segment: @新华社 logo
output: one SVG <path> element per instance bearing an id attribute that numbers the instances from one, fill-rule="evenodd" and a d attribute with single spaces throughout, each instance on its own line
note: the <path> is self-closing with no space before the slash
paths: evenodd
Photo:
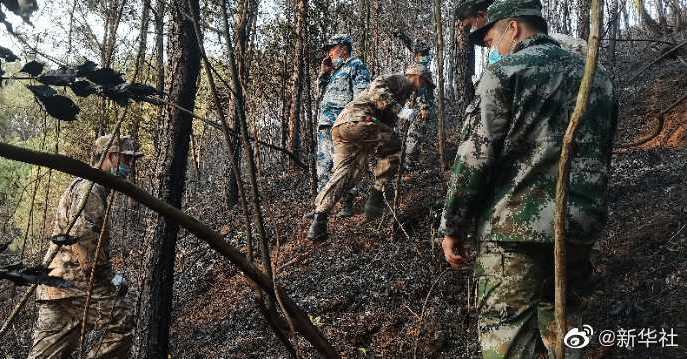
<path id="1" fill-rule="evenodd" d="M 579 328 L 573 328 L 567 332 L 564 338 L 564 343 L 568 348 L 577 349 L 583 348 L 590 344 L 591 338 L 594 333 L 593 329 L 590 325 L 584 324 L 581 331 Z"/>

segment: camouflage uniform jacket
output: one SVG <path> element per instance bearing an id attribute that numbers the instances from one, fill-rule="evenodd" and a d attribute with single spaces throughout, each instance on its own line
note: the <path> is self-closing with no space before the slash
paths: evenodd
<path id="1" fill-rule="evenodd" d="M 357 96 L 361 92 L 367 88 L 370 82 L 370 75 L 368 69 L 361 59 L 355 57 L 351 57 L 332 71 L 329 75 L 321 74 L 318 79 L 320 91 L 323 95 L 319 111 L 318 122 L 318 126 L 332 126 L 338 116 L 345 106 Z"/>
<path id="2" fill-rule="evenodd" d="M 583 73 L 584 60 L 562 49 L 548 36 L 541 34 L 527 39 L 516 47 L 514 53 L 486 69 L 479 87 L 481 121 L 471 129 L 467 139 L 459 147 L 447 196 L 440 230 L 445 235 L 466 236 L 471 217 L 478 221 L 478 240 L 552 242 L 556 178 L 563 137 L 575 106 L 577 94 Z M 568 225 L 568 231 L 571 241 L 592 241 L 597 238 L 607 216 L 607 187 L 613 138 L 616 126 L 617 112 L 612 84 L 605 72 L 597 71 L 592 88 L 588 107 L 576 136 L 570 171 Z"/>
<path id="3" fill-rule="evenodd" d="M 363 92 L 347 105 L 345 109 L 337 119 L 333 127 L 335 127 L 347 122 L 365 120 L 371 120 L 378 123 L 382 123 L 391 127 L 395 126 L 398 114 L 413 93 L 413 87 L 411 82 L 407 79 L 405 75 L 398 74 L 394 75 L 385 75 L 377 77 L 372 83 L 368 89 Z"/>
<path id="4" fill-rule="evenodd" d="M 424 86 L 417 90 L 417 91 L 410 101 L 410 107 L 415 109 L 420 112 L 427 111 L 429 115 L 429 119 L 433 119 L 435 112 L 435 101 L 434 86 Z M 429 69 L 430 65 L 431 57 L 428 55 L 418 57 L 416 60 L 417 64 L 424 66 Z"/>
<path id="5" fill-rule="evenodd" d="M 109 256 L 109 229 L 105 229 L 99 260 L 96 266 L 92 266 L 101 229 L 104 224 L 108 191 L 105 187 L 95 183 L 88 198 L 84 209 L 68 234 L 78 238 L 78 242 L 72 245 L 62 246 L 57 249 L 58 253 L 49 266 L 51 270 L 50 275 L 62 278 L 70 282 L 74 287 L 65 289 L 39 286 L 37 292 L 37 300 L 50 300 L 82 296 L 86 293 L 90 277 L 84 270 L 85 266 L 95 267 L 96 274 L 93 295 L 96 297 L 100 295 L 107 295 L 113 288 L 110 282 L 112 278 L 112 269 Z M 87 193 L 89 182 L 83 179 L 76 179 L 63 194 L 59 202 L 55 217 L 52 235 L 64 235 L 69 224 L 76 214 L 82 199 Z M 56 245 L 51 243 L 51 251 L 56 249 Z"/>

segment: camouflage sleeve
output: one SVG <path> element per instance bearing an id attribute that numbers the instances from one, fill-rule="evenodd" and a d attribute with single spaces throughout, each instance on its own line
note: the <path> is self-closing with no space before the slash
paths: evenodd
<path id="1" fill-rule="evenodd" d="M 427 87 L 422 90 L 417 99 L 418 109 L 421 113 L 426 112 L 429 117 L 433 117 L 435 109 L 435 100 L 433 88 Z"/>
<path id="2" fill-rule="evenodd" d="M 86 191 L 88 188 L 88 181 L 84 181 L 75 189 L 72 204 L 70 209 L 69 218 L 74 218 L 77 214 L 82 200 L 87 194 L 86 204 L 83 210 L 77 219 L 69 234 L 80 239 L 79 241 L 97 240 L 105 217 L 105 202 L 98 191 L 97 185 L 94 185 L 89 195 Z"/>
<path id="3" fill-rule="evenodd" d="M 487 193 L 489 179 L 502 144 L 510 118 L 510 103 L 505 81 L 500 79 L 491 70 L 486 70 L 478 91 L 481 97 L 480 110 L 481 118 L 464 142 L 460 144 L 453 167 L 440 227 L 440 233 L 465 239 L 471 219 L 478 205 Z"/>
<path id="4" fill-rule="evenodd" d="M 70 232 L 71 235 L 76 237 L 80 240 L 71 247 L 73 251 L 79 258 L 79 263 L 90 263 L 94 257 L 94 253 L 104 220 L 106 208 L 106 204 L 102 197 L 98 192 L 97 185 L 95 185 L 88 196 L 86 200 L 84 209 L 78 217 L 73 228 Z M 77 214 L 82 198 L 87 195 L 88 181 L 84 181 L 75 191 L 70 212 L 70 218 L 74 218 Z"/>
<path id="5" fill-rule="evenodd" d="M 372 86 L 368 92 L 368 100 L 372 103 L 379 113 L 383 113 L 398 114 L 402 109 L 405 103 L 400 103 L 395 93 L 391 90 L 389 85 L 382 82 Z M 393 79 L 387 79 L 387 81 L 393 81 Z M 402 85 L 397 87 L 402 87 Z"/>
<path id="6" fill-rule="evenodd" d="M 331 77 L 331 72 L 330 74 L 326 74 L 320 73 L 317 80 L 318 82 L 318 86 L 320 93 L 320 94 L 324 93 L 329 82 Z"/>
<path id="7" fill-rule="evenodd" d="M 371 80 L 369 71 L 366 65 L 362 61 L 355 67 L 351 76 L 351 80 L 354 98 L 358 96 L 358 94 L 368 88 Z"/>

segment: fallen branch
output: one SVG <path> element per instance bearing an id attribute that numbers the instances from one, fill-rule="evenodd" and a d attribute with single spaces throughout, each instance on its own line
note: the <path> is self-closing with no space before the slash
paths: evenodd
<path id="1" fill-rule="evenodd" d="M 211 248 L 227 258 L 271 297 L 276 300 L 274 285 L 269 277 L 246 259 L 240 251 L 226 242 L 221 234 L 213 230 L 206 225 L 165 202 L 160 200 L 133 184 L 123 179 L 99 170 L 75 159 L 62 155 L 30 150 L 4 143 L 0 143 L 0 156 L 9 159 L 46 167 L 86 179 L 120 192 L 141 203 L 157 213 L 177 223 L 200 239 L 209 244 Z M 297 331 L 302 335 L 326 358 L 337 358 L 340 356 L 319 330 L 312 323 L 304 312 L 287 296 L 280 296 L 289 315 L 293 320 Z"/>
<path id="2" fill-rule="evenodd" d="M 639 146 L 644 144 L 652 140 L 657 137 L 663 130 L 665 123 L 665 115 L 682 102 L 687 98 L 687 93 L 671 104 L 659 114 L 658 119 L 657 117 L 658 124 L 650 134 L 639 139 L 629 144 L 620 146 L 620 150 L 624 150 L 630 148 Z"/>
<path id="3" fill-rule="evenodd" d="M 574 137 L 586 111 L 597 65 L 600 40 L 600 33 L 602 18 L 601 0 L 592 0 L 590 13 L 591 17 L 591 26 L 588 43 L 589 43 L 584 72 L 577 98 L 575 108 L 567 128 L 563 141 L 556 185 L 556 194 L 554 222 L 555 239 L 554 243 L 555 275 L 555 313 L 557 336 L 554 347 L 556 358 L 565 359 L 564 335 L 567 331 L 566 312 L 566 287 L 567 283 L 566 264 L 566 220 L 567 214 L 569 173 L 572 154 Z"/>
<path id="4" fill-rule="evenodd" d="M 655 59 L 643 67 L 628 80 L 627 82 L 633 82 L 640 75 L 646 70 L 653 65 L 664 58 L 673 53 L 682 47 L 686 45 L 687 45 L 687 41 L 685 41 L 675 46 L 671 49 Z"/>

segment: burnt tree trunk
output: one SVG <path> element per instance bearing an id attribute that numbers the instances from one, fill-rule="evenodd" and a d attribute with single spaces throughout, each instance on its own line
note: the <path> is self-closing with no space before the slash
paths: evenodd
<path id="1" fill-rule="evenodd" d="M 448 164 L 445 157 L 445 153 L 444 110 L 444 42 L 442 18 L 442 0 L 435 0 L 435 18 L 437 42 L 437 78 L 438 76 L 437 89 L 438 94 L 437 103 L 437 125 L 438 135 L 437 139 L 438 145 L 438 149 L 442 170 L 448 168 Z"/>
<path id="2" fill-rule="evenodd" d="M 150 247 L 147 268 L 149 268 L 149 294 L 144 300 L 146 311 L 147 331 L 142 349 L 143 358 L 166 358 L 168 352 L 173 293 L 175 254 L 179 224 L 160 217 L 157 223 L 153 242 Z M 197 89 L 197 82 L 200 70 L 200 51 L 195 35 L 192 21 L 185 14 L 199 14 L 199 0 L 184 1 L 179 0 L 171 3 L 172 24 L 168 53 L 171 77 L 168 92 L 170 102 L 187 109 L 194 109 Z M 165 115 L 166 125 L 164 136 L 167 140 L 163 150 L 163 161 L 161 165 L 161 176 L 159 186 L 159 195 L 162 200 L 177 208 L 181 208 L 182 198 L 184 192 L 190 136 L 192 129 L 192 118 L 190 114 L 181 111 L 173 106 L 167 106 Z"/>
<path id="3" fill-rule="evenodd" d="M 616 48 L 619 26 L 619 16 L 620 18 L 618 0 L 611 0 L 609 6 L 609 31 L 608 58 L 612 68 L 615 72 Z"/>
<path id="4" fill-rule="evenodd" d="M 458 110 L 459 115 L 458 118 L 461 123 L 464 119 L 464 112 L 468 105 L 473 99 L 475 94 L 475 90 L 472 81 L 472 76 L 474 75 L 475 59 L 475 49 L 469 40 L 467 31 L 456 31 L 455 61 L 456 65 L 455 69 L 456 73 L 454 77 L 456 92 L 456 96 L 460 98 L 460 107 Z"/>
<path id="5" fill-rule="evenodd" d="M 247 55 L 248 40 L 251 34 L 250 27 L 253 22 L 256 10 L 254 0 L 242 0 L 238 4 L 235 20 L 235 37 L 236 41 L 235 52 L 241 86 L 247 83 L 249 74 Z M 242 150 L 241 139 L 239 135 L 239 128 L 238 118 L 234 112 L 235 104 L 229 104 L 229 113 L 233 114 L 233 123 L 231 127 L 234 131 L 234 135 L 232 135 L 232 141 L 228 144 L 233 152 L 239 174 L 241 174 L 242 165 Z M 229 208 L 236 206 L 239 202 L 238 180 L 233 171 L 229 173 L 228 179 L 227 204 Z M 228 13 L 223 12 L 224 38 L 228 38 L 231 31 L 229 26 Z M 230 101 L 235 101 L 235 98 L 231 98 Z M 223 1 L 223 6 L 227 5 Z"/>
<path id="6" fill-rule="evenodd" d="M 577 5 L 577 13 L 578 17 L 577 26 L 577 37 L 578 37 L 586 41 L 588 37 L 590 24 L 589 20 L 590 10 L 590 0 L 578 0 Z"/>
<path id="7" fill-rule="evenodd" d="M 288 148 L 295 156 L 299 156 L 301 144 L 300 127 L 300 116 L 302 100 L 303 67 L 304 61 L 305 27 L 307 19 L 307 13 L 308 5 L 307 0 L 297 0 L 297 14 L 296 37 L 296 43 L 294 52 L 293 63 L 291 94 L 289 116 L 289 139 Z M 296 168 L 295 164 L 291 160 L 291 167 Z"/>
<path id="8" fill-rule="evenodd" d="M 455 79 L 456 69 L 456 55 L 457 49 L 459 45 L 457 42 L 457 31 L 456 31 L 459 21 L 454 17 L 451 22 L 451 26 L 449 30 L 449 48 L 447 58 L 448 56 L 448 65 L 447 74 L 448 88 L 447 97 L 451 104 L 456 104 L 456 83 Z M 452 107 L 453 112 L 459 109 L 453 108 Z"/>

